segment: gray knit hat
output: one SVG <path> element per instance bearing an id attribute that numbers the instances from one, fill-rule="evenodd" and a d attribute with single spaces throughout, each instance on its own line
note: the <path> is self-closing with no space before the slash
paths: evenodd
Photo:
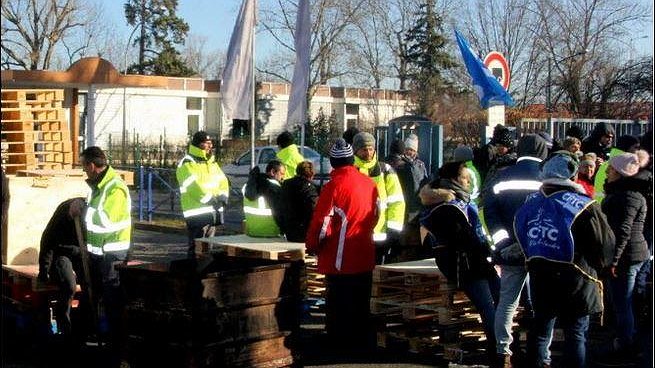
<path id="1" fill-rule="evenodd" d="M 405 139 L 404 144 L 406 149 L 413 149 L 414 151 L 418 151 L 419 142 L 418 140 L 418 136 L 414 134 L 411 134 Z"/>
<path id="2" fill-rule="evenodd" d="M 353 140 L 352 149 L 355 153 L 360 149 L 369 146 L 375 148 L 375 139 L 373 135 L 369 133 L 365 132 L 361 132 L 354 136 Z"/>

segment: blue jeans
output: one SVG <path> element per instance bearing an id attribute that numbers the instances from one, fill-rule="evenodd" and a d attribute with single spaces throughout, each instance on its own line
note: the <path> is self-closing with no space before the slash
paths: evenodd
<path id="1" fill-rule="evenodd" d="M 634 316 L 632 306 L 632 298 L 637 274 L 642 266 L 643 262 L 639 262 L 631 265 L 626 269 L 618 269 L 618 277 L 610 279 L 610 283 L 612 290 L 612 298 L 614 306 L 616 318 L 616 331 L 620 349 L 632 345 L 633 339 L 635 333 Z"/>
<path id="2" fill-rule="evenodd" d="M 501 274 L 499 299 L 495 315 L 494 327 L 496 340 L 496 353 L 511 355 L 510 346 L 513 341 L 512 332 L 512 328 L 513 318 L 518 307 L 522 289 L 527 285 L 528 273 L 524 266 L 501 265 Z"/>
<path id="3" fill-rule="evenodd" d="M 586 336 L 589 326 L 589 314 L 581 317 L 561 318 L 559 326 L 563 328 L 565 341 L 564 348 L 563 367 L 571 368 L 584 367 L 586 360 Z M 537 356 L 536 361 L 536 366 L 550 365 L 551 363 L 549 346 L 551 341 L 553 331 L 557 317 L 552 315 L 543 315 L 536 311 L 535 312 L 534 328 L 536 349 Z"/>
<path id="4" fill-rule="evenodd" d="M 498 276 L 470 281 L 462 285 L 462 289 L 473 304 L 480 315 L 482 320 L 489 348 L 493 349 L 495 346 L 494 319 L 496 306 L 498 300 L 499 286 L 500 288 Z M 489 355 L 494 351 L 488 351 Z"/>

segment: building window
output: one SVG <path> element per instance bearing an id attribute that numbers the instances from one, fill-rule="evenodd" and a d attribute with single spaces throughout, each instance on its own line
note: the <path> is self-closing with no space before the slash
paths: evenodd
<path id="1" fill-rule="evenodd" d="M 202 99 L 198 97 L 187 97 L 186 102 L 186 109 L 189 110 L 202 110 Z"/>
<path id="2" fill-rule="evenodd" d="M 199 121 L 199 115 L 189 115 L 187 116 L 188 122 L 188 129 L 189 135 L 191 135 L 200 130 Z"/>
<path id="3" fill-rule="evenodd" d="M 346 104 L 346 114 L 349 115 L 358 115 L 359 113 L 359 105 L 357 104 Z"/>
<path id="4" fill-rule="evenodd" d="M 248 135 L 249 131 L 249 120 L 232 119 L 232 123 L 233 121 L 232 136 L 234 138 L 241 138 Z"/>

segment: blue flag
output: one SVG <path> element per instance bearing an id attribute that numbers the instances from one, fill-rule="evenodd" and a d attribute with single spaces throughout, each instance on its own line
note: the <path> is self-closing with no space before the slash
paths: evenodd
<path id="1" fill-rule="evenodd" d="M 499 82 L 497 79 L 485 65 L 481 59 L 477 57 L 466 41 L 456 29 L 455 34 L 462 56 L 463 60 L 472 79 L 475 91 L 478 96 L 481 106 L 486 109 L 495 105 L 503 105 L 512 106 L 515 104 L 512 98 Z"/>

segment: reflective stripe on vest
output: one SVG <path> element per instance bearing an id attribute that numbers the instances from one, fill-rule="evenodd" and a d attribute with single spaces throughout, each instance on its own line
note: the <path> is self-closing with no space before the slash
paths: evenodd
<path id="1" fill-rule="evenodd" d="M 91 192 L 87 198 L 88 205 L 85 217 L 85 222 L 87 233 L 87 248 L 92 254 L 101 255 L 107 252 L 128 250 L 130 245 L 131 214 L 131 203 L 128 190 L 112 168 L 109 167 L 106 174 L 107 182 L 101 182 L 96 190 Z M 111 214 L 107 214 L 104 208 L 109 192 L 116 188 L 125 191 L 126 208 L 125 209 L 127 218 L 116 222 L 110 220 L 109 216 L 117 217 L 116 213 Z M 122 218 L 122 213 L 117 216 Z"/>
<path id="2" fill-rule="evenodd" d="M 205 206 L 207 207 L 202 207 L 189 210 L 185 211 L 183 211 L 183 217 L 188 218 L 205 214 L 210 214 L 214 212 L 214 208 L 211 206 Z"/>
<path id="3" fill-rule="evenodd" d="M 530 180 L 510 180 L 506 181 L 500 182 L 493 186 L 493 190 L 494 194 L 498 194 L 503 191 L 510 190 L 524 190 L 535 191 L 539 190 L 542 184 L 540 181 Z"/>

